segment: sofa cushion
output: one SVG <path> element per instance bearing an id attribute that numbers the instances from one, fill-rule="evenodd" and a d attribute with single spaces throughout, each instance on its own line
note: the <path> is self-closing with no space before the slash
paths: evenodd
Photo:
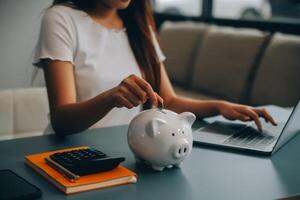
<path id="1" fill-rule="evenodd" d="M 22 89 L 14 90 L 13 94 L 14 104 L 14 134 L 21 134 L 25 132 L 35 132 L 39 131 L 43 132 L 46 127 L 48 123 L 47 116 L 49 112 L 46 88 L 28 88 L 26 89 Z"/>
<path id="2" fill-rule="evenodd" d="M 300 37 L 286 34 L 276 33 L 273 37 L 269 45 L 258 69 L 255 81 L 253 86 L 251 98 L 251 103 L 255 105 L 272 104 L 283 106 L 294 106 L 300 97 Z"/>
<path id="3" fill-rule="evenodd" d="M 198 50 L 195 65 L 195 69 L 193 75 L 192 88 L 201 91 L 206 91 L 233 101 L 239 101 L 243 95 L 243 91 L 246 86 L 249 74 L 263 45 L 269 35 L 258 30 L 237 28 L 222 27 L 212 26 L 210 29 Z"/>
<path id="4" fill-rule="evenodd" d="M 160 30 L 160 34 L 161 46 L 166 58 L 164 63 L 166 67 L 167 72 L 172 82 L 182 85 L 187 85 L 190 78 L 189 76 L 192 69 L 191 68 L 193 65 L 195 52 L 196 48 L 200 45 L 203 38 L 207 30 L 208 26 L 200 23 L 186 22 L 179 22 L 175 23 L 171 22 L 165 22 L 162 26 Z"/>
<path id="5" fill-rule="evenodd" d="M 0 91 L 0 140 L 4 138 L 9 138 L 10 136 L 13 131 L 13 98 L 12 91 L 8 90 L 2 90 L 4 91 Z"/>

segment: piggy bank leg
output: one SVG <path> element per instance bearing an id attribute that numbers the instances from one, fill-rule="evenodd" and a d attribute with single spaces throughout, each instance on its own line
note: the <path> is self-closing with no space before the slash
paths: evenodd
<path id="1" fill-rule="evenodd" d="M 135 159 L 137 163 L 143 163 L 143 160 L 137 156 L 135 156 Z"/>
<path id="2" fill-rule="evenodd" d="M 176 163 L 178 164 L 174 164 L 174 167 L 180 168 L 181 167 L 181 163 Z"/>
<path id="3" fill-rule="evenodd" d="M 164 167 L 153 165 L 151 165 L 152 169 L 156 170 L 157 171 L 163 171 Z"/>

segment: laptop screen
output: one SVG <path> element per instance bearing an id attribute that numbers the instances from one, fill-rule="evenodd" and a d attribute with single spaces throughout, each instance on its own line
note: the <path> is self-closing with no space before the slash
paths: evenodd
<path id="1" fill-rule="evenodd" d="M 276 152 L 278 150 L 288 141 L 300 131 L 300 102 L 299 100 L 297 104 L 294 108 L 284 128 L 275 145 L 272 153 Z"/>

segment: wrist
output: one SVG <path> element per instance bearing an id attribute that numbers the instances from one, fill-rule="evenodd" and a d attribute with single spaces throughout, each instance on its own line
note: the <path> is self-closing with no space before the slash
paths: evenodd
<path id="1" fill-rule="evenodd" d="M 219 100 L 217 101 L 215 101 L 215 109 L 218 114 L 221 114 L 223 109 L 227 103 L 227 101 Z"/>
<path id="2" fill-rule="evenodd" d="M 108 90 L 104 92 L 98 96 L 97 95 L 96 99 L 97 97 L 96 102 L 98 108 L 100 104 L 101 106 L 102 104 L 101 109 L 110 110 L 114 108 L 115 106 L 115 101 L 113 96 L 114 92 L 112 90 L 114 89 L 109 89 L 111 90 Z"/>
<path id="3" fill-rule="evenodd" d="M 116 106 L 117 108 L 115 95 L 116 91 L 115 93 L 115 88 L 113 88 L 107 91 L 105 97 L 106 95 L 105 100 L 106 98 L 106 103 L 110 108 L 111 109 L 115 108 Z"/>

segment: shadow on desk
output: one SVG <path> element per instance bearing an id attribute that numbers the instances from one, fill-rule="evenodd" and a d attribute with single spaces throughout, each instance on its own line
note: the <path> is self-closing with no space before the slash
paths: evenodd
<path id="1" fill-rule="evenodd" d="M 237 149 L 228 148 L 220 146 L 215 146 L 208 144 L 204 144 L 194 143 L 193 146 L 193 148 L 200 148 L 214 151 L 221 152 L 225 152 L 235 154 L 239 154 L 241 155 L 255 157 L 266 158 L 270 157 L 270 156 L 253 152 L 245 150 L 241 150 Z"/>

